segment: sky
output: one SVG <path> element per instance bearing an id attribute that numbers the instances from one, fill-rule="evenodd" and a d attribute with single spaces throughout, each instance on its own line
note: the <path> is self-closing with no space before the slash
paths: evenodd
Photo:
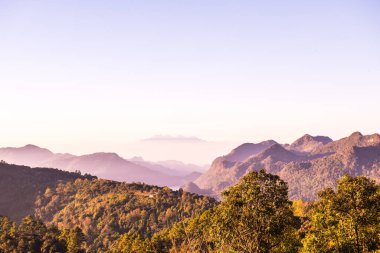
<path id="1" fill-rule="evenodd" d="M 0 146 L 20 146 L 30 143 L 49 148 L 57 152 L 87 153 L 98 151 L 114 151 L 128 158 L 136 155 L 156 160 L 177 159 L 197 163 L 208 163 L 217 155 L 222 155 L 239 143 L 274 139 L 283 143 L 289 143 L 304 134 L 325 135 L 338 139 L 356 131 L 366 134 L 380 132 L 380 14 L 380 2 L 376 0 L 328 0 L 312 1 L 290 0 L 244 1 L 206 0 L 178 1 L 148 0 L 98 1 L 94 0 L 36 1 L 0 1 Z M 157 135 L 195 137 L 204 140 L 201 148 L 185 141 L 179 146 L 168 141 L 153 145 L 140 141 Z"/>

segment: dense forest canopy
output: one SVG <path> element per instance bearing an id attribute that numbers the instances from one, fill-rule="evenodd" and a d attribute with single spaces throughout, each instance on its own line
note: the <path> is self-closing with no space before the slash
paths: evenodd
<path id="1" fill-rule="evenodd" d="M 170 226 L 174 223 L 201 213 L 215 206 L 217 202 L 211 198 L 185 192 L 181 190 L 173 191 L 169 188 L 136 183 L 129 184 L 105 180 L 94 180 L 78 179 L 70 182 L 58 184 L 56 188 L 47 188 L 45 192 L 37 198 L 36 203 L 35 216 L 49 224 L 54 224 L 61 228 L 67 228 L 73 226 L 79 226 L 91 242 L 91 248 L 101 249 L 105 250 L 111 247 L 112 243 L 124 233 L 135 233 L 148 238 L 154 233 Z"/>
<path id="2" fill-rule="evenodd" d="M 26 216 L 18 226 L 15 222 L 10 221 L 7 217 L 0 216 L 0 252 L 8 253 L 19 252 L 38 252 L 51 253 L 55 252 L 64 253 L 80 253 L 85 252 L 86 244 L 84 235 L 79 228 L 59 230 L 57 227 L 53 226 L 48 227 L 40 221 L 35 219 L 31 216 Z"/>

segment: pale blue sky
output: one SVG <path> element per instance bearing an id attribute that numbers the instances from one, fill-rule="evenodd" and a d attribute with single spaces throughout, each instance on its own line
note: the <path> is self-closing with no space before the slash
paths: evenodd
<path id="1" fill-rule="evenodd" d="M 340 138 L 356 130 L 366 133 L 380 132 L 380 0 L 297 1 L 208 1 L 204 0 L 180 1 L 141 0 L 135 1 L 32 1 L 0 1 L 0 114 L 2 118 L 0 128 L 0 147 L 32 143 L 62 151 L 87 152 L 106 149 L 121 152 L 126 149 L 123 145 L 158 134 L 192 136 L 219 142 L 255 142 L 270 138 L 283 142 L 290 142 L 304 133 L 329 135 L 333 138 Z M 133 154 L 131 147 L 126 154 Z"/>

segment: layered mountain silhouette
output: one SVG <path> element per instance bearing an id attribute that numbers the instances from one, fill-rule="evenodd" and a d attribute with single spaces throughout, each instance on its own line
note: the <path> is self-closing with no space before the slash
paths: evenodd
<path id="1" fill-rule="evenodd" d="M 27 146 L 16 148 L 17 147 L 0 148 L 0 159 L 5 161 L 11 163 L 22 165 L 26 165 L 34 167 L 38 167 L 40 163 L 49 159 L 53 157 L 54 155 L 50 150 L 39 147 L 34 145 L 28 144 Z M 66 157 L 62 154 L 57 154 L 57 156 L 61 156 Z M 66 155 L 69 156 L 71 155 Z"/>
<path id="2" fill-rule="evenodd" d="M 57 168 L 61 170 L 74 172 L 79 171 L 103 178 L 117 181 L 134 182 L 141 182 L 161 186 L 177 186 L 193 180 L 200 176 L 200 173 L 193 173 L 193 171 L 181 171 L 177 170 L 173 167 L 169 168 L 162 165 L 144 161 L 141 159 L 135 162 L 125 159 L 114 153 L 108 153 L 102 152 L 79 156 L 68 154 L 56 154 L 46 149 L 33 145 L 28 145 L 18 148 L 0 148 L 0 159 L 12 164 L 22 165 L 34 167 L 40 167 Z"/>
<path id="3" fill-rule="evenodd" d="M 235 183 L 243 176 L 249 172 L 264 169 L 270 173 L 278 175 L 289 183 L 289 194 L 292 199 L 314 200 L 317 192 L 326 187 L 334 187 L 335 181 L 346 173 L 352 176 L 363 175 L 380 182 L 380 134 L 366 135 L 356 132 L 349 136 L 335 141 L 328 137 L 322 136 L 313 136 L 306 134 L 289 145 L 280 144 L 273 140 L 256 143 L 246 143 L 239 146 L 226 155 L 216 158 L 206 173 L 201 174 L 202 168 L 192 164 L 187 164 L 177 161 L 150 162 L 138 157 L 127 160 L 114 153 L 97 153 L 79 156 L 68 154 L 57 154 L 34 145 L 28 145 L 18 148 L 0 148 L 0 159 L 12 164 L 24 165 L 34 167 L 41 167 L 56 168 L 66 171 L 88 173 L 106 179 L 129 182 L 142 182 L 162 186 L 177 186 L 181 185 L 184 190 L 191 192 L 219 197 L 222 191 Z"/>
<path id="4" fill-rule="evenodd" d="M 154 162 L 146 161 L 143 158 L 139 157 L 134 157 L 130 159 L 129 160 L 129 161 L 142 166 L 153 170 L 162 172 L 169 175 L 178 176 L 183 176 L 196 175 L 200 176 L 205 170 L 207 170 L 208 166 L 200 166 L 193 164 L 186 164 L 180 161 L 171 160 Z"/>
<path id="5" fill-rule="evenodd" d="M 340 140 L 334 141 L 328 137 L 305 135 L 294 142 L 290 145 L 282 145 L 272 140 L 267 141 L 256 144 L 248 143 L 241 145 L 226 155 L 215 159 L 209 170 L 193 182 L 183 186 L 184 189 L 202 194 L 206 193 L 215 196 L 220 196 L 221 191 L 237 182 L 243 176 L 247 173 L 254 170 L 257 171 L 263 169 L 270 173 L 279 175 L 283 179 L 288 182 L 290 198 L 297 199 L 312 200 L 316 198 L 316 193 L 326 187 L 334 187 L 335 181 L 346 173 L 353 176 L 360 175 L 367 176 L 377 181 L 380 181 L 380 135 L 376 134 L 363 136 L 360 132 L 355 132 L 349 136 Z"/>

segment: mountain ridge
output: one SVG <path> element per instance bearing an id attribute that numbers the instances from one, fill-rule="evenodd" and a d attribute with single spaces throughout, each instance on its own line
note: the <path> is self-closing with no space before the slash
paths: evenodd
<path id="1" fill-rule="evenodd" d="M 289 149 L 301 152 L 310 152 L 314 150 L 320 146 L 324 145 L 333 141 L 331 138 L 324 136 L 312 136 L 308 134 L 305 134 L 305 135 L 301 137 L 295 141 L 288 147 Z"/>
<path id="2" fill-rule="evenodd" d="M 314 200 L 318 191 L 326 187 L 334 187 L 337 179 L 346 174 L 353 176 L 359 175 L 363 175 L 380 182 L 380 134 L 363 135 L 359 132 L 354 132 L 350 136 L 334 141 L 330 138 L 325 136 L 313 136 L 306 134 L 298 139 L 290 145 L 282 145 L 272 140 L 249 145 L 254 148 L 263 143 L 276 143 L 267 148 L 267 146 L 260 152 L 252 152 L 252 156 L 247 156 L 247 148 L 241 148 L 242 145 L 234 149 L 229 154 L 216 158 L 207 172 L 192 182 L 199 188 L 199 192 L 209 192 L 210 196 L 220 197 L 221 191 L 234 184 L 243 176 L 252 170 L 257 171 L 263 169 L 270 173 L 279 175 L 283 179 L 289 184 L 289 192 L 291 199 Z M 188 189 L 198 189 L 193 186 Z M 229 156 L 232 152 L 233 156 Z M 234 159 L 237 157 L 242 159 Z"/>

